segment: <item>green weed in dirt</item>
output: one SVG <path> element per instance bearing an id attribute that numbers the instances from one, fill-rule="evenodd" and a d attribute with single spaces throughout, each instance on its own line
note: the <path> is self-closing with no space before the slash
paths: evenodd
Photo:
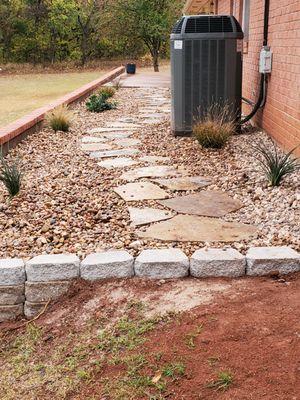
<path id="1" fill-rule="evenodd" d="M 224 391 L 228 390 L 231 385 L 232 385 L 233 381 L 234 378 L 232 373 L 228 371 L 222 371 L 218 373 L 217 379 L 208 384 L 207 387 L 210 388 L 216 389 L 218 391 Z"/>

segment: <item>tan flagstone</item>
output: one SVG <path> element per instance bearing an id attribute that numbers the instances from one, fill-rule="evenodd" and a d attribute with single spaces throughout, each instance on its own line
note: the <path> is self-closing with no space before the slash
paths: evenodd
<path id="1" fill-rule="evenodd" d="M 135 149 L 115 149 L 117 150 L 98 151 L 97 151 L 90 153 L 90 157 L 95 158 L 105 158 L 121 156 L 127 156 L 134 155 L 139 153 L 139 150 Z"/>
<path id="2" fill-rule="evenodd" d="M 112 148 L 109 144 L 101 143 L 83 143 L 81 144 L 81 148 L 83 151 L 92 152 L 102 150 L 111 150 Z"/>
<path id="3" fill-rule="evenodd" d="M 129 212 L 132 225 L 136 226 L 148 224 L 154 222 L 165 220 L 173 217 L 174 213 L 164 210 L 152 208 L 141 208 L 129 207 L 128 210 Z"/>
<path id="4" fill-rule="evenodd" d="M 122 157 L 120 158 L 110 158 L 98 163 L 98 165 L 104 168 L 109 169 L 122 168 L 132 166 L 138 164 L 137 162 L 130 158 Z"/>
<path id="5" fill-rule="evenodd" d="M 152 163 L 168 161 L 170 161 L 170 159 L 169 157 L 157 156 L 144 156 L 140 158 L 140 160 L 145 162 Z"/>
<path id="6" fill-rule="evenodd" d="M 174 168 L 170 166 L 161 165 L 159 166 L 153 166 L 137 168 L 124 173 L 120 176 L 120 180 L 121 179 L 129 181 L 133 181 L 140 178 L 153 177 L 158 177 L 171 176 L 178 175 L 178 171 Z"/>
<path id="7" fill-rule="evenodd" d="M 235 211 L 241 208 L 243 205 L 241 202 L 230 197 L 226 193 L 219 191 L 202 191 L 198 193 L 185 196 L 176 197 L 171 199 L 165 200 L 160 202 L 163 206 L 168 207 L 180 213 L 214 217 L 221 217 L 227 214 L 227 213 Z"/>
<path id="8" fill-rule="evenodd" d="M 140 230 L 135 233 L 142 238 L 148 238 L 169 241 L 175 241 L 184 242 L 188 241 L 195 242 L 231 242 L 245 240 L 256 235 L 257 229 L 256 227 L 236 222 L 227 222 L 217 218 L 200 217 L 193 215 L 178 215 L 171 219 L 154 224 L 149 227 L 144 231 Z"/>
<path id="9" fill-rule="evenodd" d="M 112 142 L 118 146 L 122 147 L 126 147 L 135 146 L 141 144 L 141 141 L 137 139 L 129 138 L 126 138 L 122 139 L 117 139 Z"/>
<path id="10" fill-rule="evenodd" d="M 168 193 L 161 189 L 160 187 L 149 182 L 142 182 L 138 183 L 130 183 L 116 187 L 114 190 L 116 193 L 126 201 L 136 201 L 156 199 L 162 199 L 168 197 Z"/>
<path id="11" fill-rule="evenodd" d="M 82 143 L 102 143 L 107 141 L 107 138 L 103 137 L 93 136 L 83 136 L 81 140 Z"/>
<path id="12" fill-rule="evenodd" d="M 202 188 L 211 184 L 210 180 L 204 177 L 198 176 L 194 176 L 192 177 L 183 177 L 164 179 L 154 179 L 153 182 L 157 183 L 162 186 L 167 188 L 170 190 L 175 191 L 196 190 L 200 188 Z"/>

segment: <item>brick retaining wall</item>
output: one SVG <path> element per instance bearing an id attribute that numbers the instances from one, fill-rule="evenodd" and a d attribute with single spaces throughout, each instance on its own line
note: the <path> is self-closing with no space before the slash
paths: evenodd
<path id="1" fill-rule="evenodd" d="M 81 100 L 88 96 L 90 93 L 98 87 L 103 85 L 111 81 L 120 75 L 125 72 L 125 68 L 121 66 L 107 73 L 101 77 L 85 85 L 42 107 L 35 110 L 21 118 L 0 129 L 0 146 L 4 155 L 12 148 L 14 147 L 29 134 L 37 131 L 41 129 L 42 123 L 46 114 L 50 111 L 62 104 L 70 104 Z"/>

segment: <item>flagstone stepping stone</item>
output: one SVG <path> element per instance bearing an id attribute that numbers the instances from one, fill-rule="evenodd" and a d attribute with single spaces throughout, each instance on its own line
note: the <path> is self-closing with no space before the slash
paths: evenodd
<path id="1" fill-rule="evenodd" d="M 83 138 L 82 136 L 81 142 L 84 143 L 101 143 L 106 141 L 107 139 L 105 137 L 89 136 L 84 136 Z"/>
<path id="2" fill-rule="evenodd" d="M 218 191 L 203 191 L 198 193 L 174 198 L 159 202 L 164 206 L 168 207 L 180 213 L 197 215 L 213 217 L 221 217 L 227 214 L 227 213 L 235 211 L 241 208 L 244 205 L 239 201 L 234 199 L 228 196 L 226 193 Z"/>
<path id="3" fill-rule="evenodd" d="M 136 129 L 141 128 L 141 125 L 137 124 L 129 123 L 120 122 L 116 121 L 116 122 L 109 123 L 108 127 L 110 128 L 127 129 Z"/>
<path id="4" fill-rule="evenodd" d="M 145 118 L 155 119 L 157 118 L 161 119 L 165 119 L 165 116 L 161 113 L 149 112 L 151 113 L 144 113 L 139 115 L 139 117 L 143 118 L 147 119 Z"/>
<path id="5" fill-rule="evenodd" d="M 141 144 L 141 141 L 137 139 L 129 138 L 128 139 L 124 138 L 125 139 L 118 139 L 113 142 L 115 144 L 122 147 L 128 147 L 137 145 Z"/>
<path id="6" fill-rule="evenodd" d="M 152 183 L 148 182 L 141 182 L 139 183 L 130 183 L 116 187 L 114 190 L 118 195 L 126 201 L 135 201 L 150 200 L 163 199 L 168 197 L 168 193 L 163 190 L 158 186 Z"/>
<path id="7" fill-rule="evenodd" d="M 116 150 L 111 150 L 95 152 L 90 153 L 90 157 L 95 158 L 106 158 L 120 156 L 128 156 L 133 155 L 139 153 L 139 150 L 135 149 L 118 149 Z"/>
<path id="8" fill-rule="evenodd" d="M 101 137 L 108 139 L 125 139 L 130 137 L 133 133 L 133 132 L 111 132 L 107 133 L 100 133 L 98 134 L 102 136 Z"/>
<path id="9" fill-rule="evenodd" d="M 144 231 L 141 230 L 135 233 L 141 238 L 148 238 L 169 241 L 175 241 L 184 242 L 188 241 L 195 242 L 231 242 L 245 240 L 255 235 L 257 231 L 256 227 L 236 222 L 227 222 L 217 218 L 202 217 L 191 215 L 177 215 L 171 219 L 151 225 Z"/>
<path id="10" fill-rule="evenodd" d="M 174 168 L 170 166 L 167 166 L 161 165 L 159 166 L 154 166 L 137 168 L 124 173 L 120 176 L 120 180 L 121 179 L 129 181 L 133 181 L 140 178 L 155 177 L 161 177 L 178 175 L 178 171 Z"/>
<path id="11" fill-rule="evenodd" d="M 102 150 L 110 150 L 113 148 L 109 145 L 104 143 L 84 143 L 81 145 L 81 149 L 84 151 L 88 152 L 92 152 Z"/>
<path id="12" fill-rule="evenodd" d="M 154 118 L 156 119 L 146 119 L 142 121 L 142 124 L 145 125 L 151 125 L 158 124 L 164 121 L 166 119 L 162 118 L 159 118 L 161 119 Z"/>
<path id="13" fill-rule="evenodd" d="M 129 212 L 132 225 L 136 226 L 148 224 L 154 222 L 165 220 L 173 217 L 174 213 L 167 211 L 159 209 L 151 208 L 141 208 L 129 207 L 128 210 Z"/>
<path id="14" fill-rule="evenodd" d="M 97 133 L 103 133 L 116 132 L 120 132 L 135 131 L 138 129 L 134 127 L 121 128 L 123 127 L 105 127 L 103 128 L 94 128 L 88 131 L 88 133 L 92 134 Z"/>
<path id="15" fill-rule="evenodd" d="M 130 158 L 122 157 L 120 158 L 111 158 L 98 163 L 98 165 L 102 167 L 107 169 L 111 169 L 127 167 L 132 166 L 138 164 L 137 162 Z"/>
<path id="16" fill-rule="evenodd" d="M 169 157 L 157 156 L 144 156 L 140 158 L 140 160 L 145 162 L 152 163 L 168 161 L 170 161 L 170 159 Z"/>
<path id="17" fill-rule="evenodd" d="M 209 179 L 199 176 L 196 176 L 192 177 L 183 177 L 164 179 L 158 179 L 152 180 L 156 183 L 173 191 L 198 190 L 197 189 L 205 187 L 211 184 L 211 182 Z"/>

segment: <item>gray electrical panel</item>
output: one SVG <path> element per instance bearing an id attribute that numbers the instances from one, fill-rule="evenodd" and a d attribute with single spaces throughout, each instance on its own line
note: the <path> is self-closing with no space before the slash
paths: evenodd
<path id="1" fill-rule="evenodd" d="M 171 35 L 171 77 L 172 99 L 172 130 L 175 135 L 191 135 L 194 121 L 202 115 L 209 106 L 216 103 L 220 105 L 225 104 L 230 107 L 235 118 L 239 121 L 241 114 L 242 63 L 241 44 L 239 40 L 243 38 L 242 28 L 233 16 L 219 15 L 199 15 L 195 16 L 183 16 L 175 25 Z"/>

